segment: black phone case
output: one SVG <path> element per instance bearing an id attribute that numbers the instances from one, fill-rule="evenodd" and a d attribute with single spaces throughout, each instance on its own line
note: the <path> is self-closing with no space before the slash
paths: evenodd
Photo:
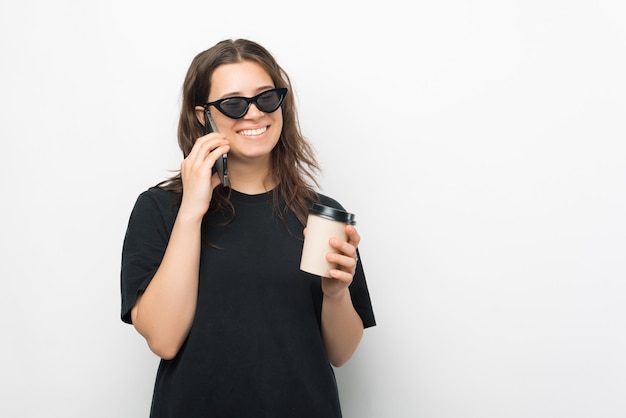
<path id="1" fill-rule="evenodd" d="M 215 164 L 214 169 L 217 172 L 223 186 L 225 187 L 229 187 L 229 182 L 227 166 L 227 154 L 223 154 L 220 158 L 217 159 Z M 205 135 L 212 132 L 216 132 L 217 130 L 211 116 L 209 111 L 205 109 Z"/>

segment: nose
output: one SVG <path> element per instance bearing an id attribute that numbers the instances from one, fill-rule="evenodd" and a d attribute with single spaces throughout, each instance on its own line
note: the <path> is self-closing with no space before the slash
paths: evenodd
<path id="1" fill-rule="evenodd" d="M 255 103 L 250 103 L 248 110 L 244 116 L 244 118 L 255 118 L 260 116 L 264 114 L 256 105 Z"/>

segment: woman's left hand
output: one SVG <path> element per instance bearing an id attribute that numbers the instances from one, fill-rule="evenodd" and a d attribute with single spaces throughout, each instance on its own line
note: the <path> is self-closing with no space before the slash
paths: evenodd
<path id="1" fill-rule="evenodd" d="M 337 250 L 340 253 L 334 253 L 330 252 L 325 255 L 328 262 L 338 265 L 335 269 L 331 269 L 329 273 L 331 277 L 322 277 L 322 290 L 325 297 L 338 297 L 351 284 L 355 273 L 357 262 L 357 250 L 360 240 L 360 236 L 353 225 L 347 225 L 345 230 L 349 240 L 344 241 L 336 237 L 331 237 L 329 241 L 330 246 Z"/>

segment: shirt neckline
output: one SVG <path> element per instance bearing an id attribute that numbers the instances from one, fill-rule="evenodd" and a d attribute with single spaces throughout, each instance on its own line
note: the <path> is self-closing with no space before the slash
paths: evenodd
<path id="1" fill-rule="evenodd" d="M 257 204 L 266 202 L 272 198 L 275 189 L 265 192 L 257 194 L 248 194 L 231 189 L 230 194 L 231 192 L 231 200 L 242 203 Z"/>

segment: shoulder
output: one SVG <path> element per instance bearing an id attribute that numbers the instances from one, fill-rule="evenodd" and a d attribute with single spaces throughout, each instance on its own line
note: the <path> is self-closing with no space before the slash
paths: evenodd
<path id="1" fill-rule="evenodd" d="M 180 201 L 180 194 L 175 192 L 169 191 L 156 187 L 151 187 L 146 190 L 140 193 L 137 199 L 138 202 L 143 202 L 147 203 L 150 202 L 154 205 L 162 207 L 166 206 L 169 207 L 175 204 Z"/>
<path id="2" fill-rule="evenodd" d="M 133 238 L 142 237 L 140 242 L 153 241 L 156 236 L 167 239 L 173 227 L 180 205 L 180 195 L 176 193 L 160 189 L 155 187 L 152 187 L 139 194 L 130 215 L 127 232 L 127 241 L 133 242 Z"/>
<path id="3" fill-rule="evenodd" d="M 181 196 L 179 193 L 169 191 L 156 187 L 151 187 L 140 193 L 136 201 L 133 212 L 145 215 L 148 213 L 159 213 L 164 217 L 171 217 L 176 215 L 180 206 Z"/>

